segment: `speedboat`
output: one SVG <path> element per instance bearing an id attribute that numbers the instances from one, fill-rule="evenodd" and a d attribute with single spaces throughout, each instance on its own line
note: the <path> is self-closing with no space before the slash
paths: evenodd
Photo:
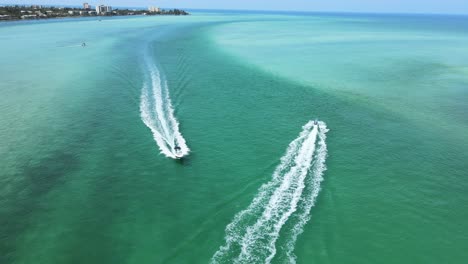
<path id="1" fill-rule="evenodd" d="M 179 159 L 183 157 L 183 154 L 182 154 L 180 146 L 179 146 L 176 144 L 175 143 L 174 150 L 174 154 L 177 159 Z"/>

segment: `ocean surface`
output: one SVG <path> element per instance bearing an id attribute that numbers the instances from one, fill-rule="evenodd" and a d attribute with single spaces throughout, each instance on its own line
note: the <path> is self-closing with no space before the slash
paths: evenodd
<path id="1" fill-rule="evenodd" d="M 6 22 L 0 25 L 0 264 L 79 263 L 93 264 L 222 263 L 409 263 L 468 263 L 468 16 L 241 12 L 196 12 L 186 17 L 147 17 Z"/>

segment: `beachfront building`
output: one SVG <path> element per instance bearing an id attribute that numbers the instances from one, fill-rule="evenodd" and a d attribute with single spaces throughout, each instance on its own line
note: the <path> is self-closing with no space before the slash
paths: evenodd
<path id="1" fill-rule="evenodd" d="M 99 5 L 101 6 L 96 6 L 96 13 L 99 14 L 103 14 L 110 13 L 112 12 L 112 8 L 111 6 Z"/>
<path id="2" fill-rule="evenodd" d="M 19 18 L 23 19 L 27 19 L 36 18 L 38 17 L 35 15 L 23 15 Z"/>
<path id="3" fill-rule="evenodd" d="M 83 9 L 87 10 L 91 9 L 91 6 L 87 3 L 83 3 Z"/>
<path id="4" fill-rule="evenodd" d="M 149 12 L 160 12 L 161 10 L 159 7 L 151 6 L 148 8 Z"/>

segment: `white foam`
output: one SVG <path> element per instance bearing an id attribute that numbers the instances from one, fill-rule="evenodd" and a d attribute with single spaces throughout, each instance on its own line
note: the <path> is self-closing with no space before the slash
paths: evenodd
<path id="1" fill-rule="evenodd" d="M 294 250 L 295 244 L 299 235 L 302 234 L 305 224 L 309 221 L 311 217 L 310 213 L 312 208 L 315 204 L 315 202 L 320 190 L 320 185 L 323 180 L 323 174 L 326 170 L 326 166 L 325 161 L 327 156 L 326 133 L 328 130 L 323 122 L 319 122 L 319 127 L 320 129 L 318 146 L 315 157 L 314 165 L 311 172 L 311 176 L 309 180 L 309 184 L 311 185 L 311 191 L 305 195 L 301 212 L 298 216 L 298 220 L 292 229 L 291 236 L 287 239 L 286 250 L 286 255 L 288 259 L 288 263 L 296 263 L 296 257 L 294 254 Z"/>
<path id="2" fill-rule="evenodd" d="M 323 171 L 319 168 L 324 165 L 326 155 L 325 135 L 327 131 L 325 124 L 321 121 L 317 127 L 311 120 L 304 126 L 298 138 L 291 142 L 285 154 L 281 159 L 280 165 L 276 168 L 271 181 L 261 187 L 258 194 L 248 208 L 238 213 L 226 228 L 225 245 L 221 246 L 212 258 L 212 263 L 270 263 L 276 254 L 276 243 L 285 224 L 301 205 L 303 200 L 310 198 L 312 194 L 304 193 L 305 186 L 310 183 L 306 179 L 313 164 L 314 165 L 312 178 L 316 178 L 316 171 Z M 293 248 L 297 236 L 300 232 L 296 231 L 297 235 L 292 236 L 288 244 Z M 306 221 L 301 225 L 298 220 L 293 230 L 301 230 Z M 299 215 L 299 219 L 307 218 L 309 213 L 303 215 Z M 319 138 L 318 149 L 316 152 L 317 139 Z M 287 247 L 288 256 L 292 254 Z M 318 160 L 313 163 L 314 156 Z M 304 214 L 304 209 L 299 214 Z M 321 153 L 325 153 L 322 159 Z M 308 208 L 309 212 L 312 205 Z"/>
<path id="3" fill-rule="evenodd" d="M 154 63 L 147 59 L 146 64 L 149 74 L 150 82 L 143 85 L 140 103 L 140 111 L 142 120 L 148 128 L 150 128 L 153 134 L 153 137 L 157 144 L 160 150 L 166 157 L 175 158 L 188 155 L 190 151 L 185 140 L 179 130 L 179 124 L 174 114 L 174 111 L 169 94 L 167 82 L 163 81 L 159 71 Z M 176 144 L 180 147 L 180 152 L 176 155 L 174 148 Z"/>

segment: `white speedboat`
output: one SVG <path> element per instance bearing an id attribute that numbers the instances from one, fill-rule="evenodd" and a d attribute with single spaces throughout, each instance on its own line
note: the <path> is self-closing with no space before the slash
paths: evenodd
<path id="1" fill-rule="evenodd" d="M 174 154 L 176 158 L 177 159 L 181 159 L 183 156 L 180 146 L 179 146 L 176 144 L 175 143 L 174 150 Z"/>

